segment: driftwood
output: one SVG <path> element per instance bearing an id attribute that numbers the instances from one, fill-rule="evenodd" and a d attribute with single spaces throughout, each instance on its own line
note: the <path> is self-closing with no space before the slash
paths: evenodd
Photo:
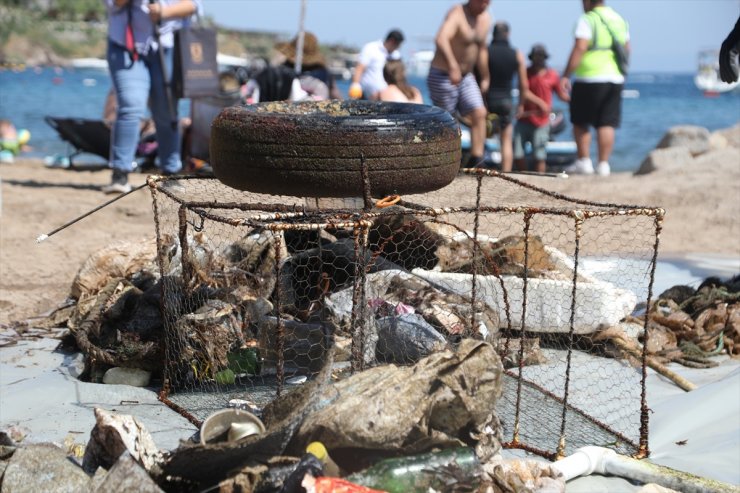
<path id="1" fill-rule="evenodd" d="M 617 327 L 610 327 L 592 336 L 594 341 L 607 340 L 611 342 L 630 357 L 640 362 L 642 359 L 643 348 L 626 334 L 623 330 Z M 646 358 L 646 365 L 672 381 L 685 391 L 690 391 L 695 389 L 696 385 L 690 382 L 669 369 L 665 365 L 658 361 L 655 357 L 648 355 Z"/>
<path id="2" fill-rule="evenodd" d="M 646 365 L 672 381 L 682 389 L 686 391 L 690 391 L 696 389 L 696 385 L 672 371 L 651 356 L 646 356 Z M 633 343 L 627 341 L 621 337 L 612 337 L 610 340 L 618 347 L 639 360 L 642 356 L 642 350 Z"/>

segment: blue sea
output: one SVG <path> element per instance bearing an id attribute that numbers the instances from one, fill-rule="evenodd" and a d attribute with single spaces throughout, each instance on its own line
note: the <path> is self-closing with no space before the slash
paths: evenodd
<path id="1" fill-rule="evenodd" d="M 624 99 L 622 127 L 618 130 L 615 148 L 611 162 L 613 171 L 632 171 L 637 169 L 648 152 L 653 149 L 667 130 L 672 126 L 689 124 L 705 127 L 711 131 L 735 125 L 740 119 L 740 93 L 721 94 L 717 97 L 706 97 L 693 84 L 693 73 L 637 73 L 630 76 L 625 86 L 628 97 Z M 111 84 L 107 71 L 40 68 L 16 72 L 0 69 L 0 119 L 9 119 L 19 128 L 27 128 L 31 133 L 30 145 L 34 148 L 28 155 L 41 158 L 69 152 L 70 148 L 44 120 L 45 116 L 90 118 L 100 119 L 105 98 Z M 423 78 L 413 78 L 409 80 L 422 91 L 425 101 L 430 102 Z M 189 101 L 180 101 L 180 116 L 189 114 Z M 557 139 L 572 140 L 570 125 Z M 340 80 L 339 86 L 343 94 L 347 94 L 349 82 Z M 555 107 L 567 111 L 567 105 L 556 100 Z"/>

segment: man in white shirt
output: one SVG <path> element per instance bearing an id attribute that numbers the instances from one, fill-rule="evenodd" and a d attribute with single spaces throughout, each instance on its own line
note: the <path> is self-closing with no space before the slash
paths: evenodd
<path id="1" fill-rule="evenodd" d="M 374 100 L 378 99 L 378 94 L 388 86 L 383 76 L 383 69 L 387 60 L 396 60 L 401 58 L 399 48 L 404 40 L 404 36 L 400 30 L 394 29 L 389 32 L 384 41 L 378 40 L 366 44 L 360 52 L 359 59 L 353 75 L 350 90 L 350 97 Z"/>
<path id="2" fill-rule="evenodd" d="M 575 41 L 560 81 L 562 91 L 571 94 L 570 109 L 570 116 L 577 148 L 578 158 L 575 163 L 566 169 L 567 173 L 596 174 L 606 176 L 610 174 L 609 158 L 613 149 L 615 140 L 615 129 L 619 127 L 621 122 L 622 91 L 625 79 L 617 60 L 613 45 L 613 35 L 626 52 L 630 51 L 629 24 L 616 12 L 605 5 L 605 0 L 583 0 L 584 14 L 579 18 L 575 31 Z M 598 152 L 598 166 L 594 169 L 590 154 L 591 136 L 590 127 L 594 127 L 596 131 Z M 569 79 L 573 75 L 573 84 Z"/>

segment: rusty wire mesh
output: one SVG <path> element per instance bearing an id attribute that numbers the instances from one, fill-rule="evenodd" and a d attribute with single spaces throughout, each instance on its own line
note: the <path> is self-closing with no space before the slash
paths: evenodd
<path id="1" fill-rule="evenodd" d="M 505 446 L 523 448 L 547 456 L 564 455 L 584 445 L 600 445 L 640 456 L 647 453 L 647 413 L 644 354 L 624 355 L 604 335 L 614 328 L 640 336 L 644 328 L 630 321 L 631 314 L 650 299 L 663 210 L 576 201 L 493 172 L 470 172 L 437 192 L 405 197 L 394 207 L 363 209 L 363 199 L 311 199 L 240 192 L 207 177 L 151 184 L 157 229 L 158 259 L 162 273 L 166 336 L 165 389 L 170 403 L 198 421 L 235 399 L 256 412 L 281 393 L 315 374 L 334 345 L 336 378 L 384 363 L 412 364 L 429 353 L 452 346 L 465 337 L 481 338 L 495 345 L 506 369 L 505 390 L 496 412 L 504 425 Z"/>

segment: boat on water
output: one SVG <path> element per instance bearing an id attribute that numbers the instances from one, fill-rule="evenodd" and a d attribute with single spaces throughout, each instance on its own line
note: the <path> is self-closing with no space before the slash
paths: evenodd
<path id="1" fill-rule="evenodd" d="M 721 80 L 719 74 L 719 50 L 703 50 L 699 53 L 698 62 L 698 69 L 694 78 L 694 82 L 697 88 L 704 92 L 708 96 L 714 96 L 737 89 L 740 84 L 740 80 L 733 83 L 726 83 Z"/>
<path id="2" fill-rule="evenodd" d="M 417 77 L 426 77 L 429 71 L 434 54 L 434 50 L 420 50 L 411 55 L 407 65 L 407 68 L 409 75 Z"/>
<path id="3" fill-rule="evenodd" d="M 104 71 L 108 72 L 108 63 L 106 59 L 92 58 L 77 58 L 70 61 L 70 66 L 75 69 L 95 70 Z"/>

